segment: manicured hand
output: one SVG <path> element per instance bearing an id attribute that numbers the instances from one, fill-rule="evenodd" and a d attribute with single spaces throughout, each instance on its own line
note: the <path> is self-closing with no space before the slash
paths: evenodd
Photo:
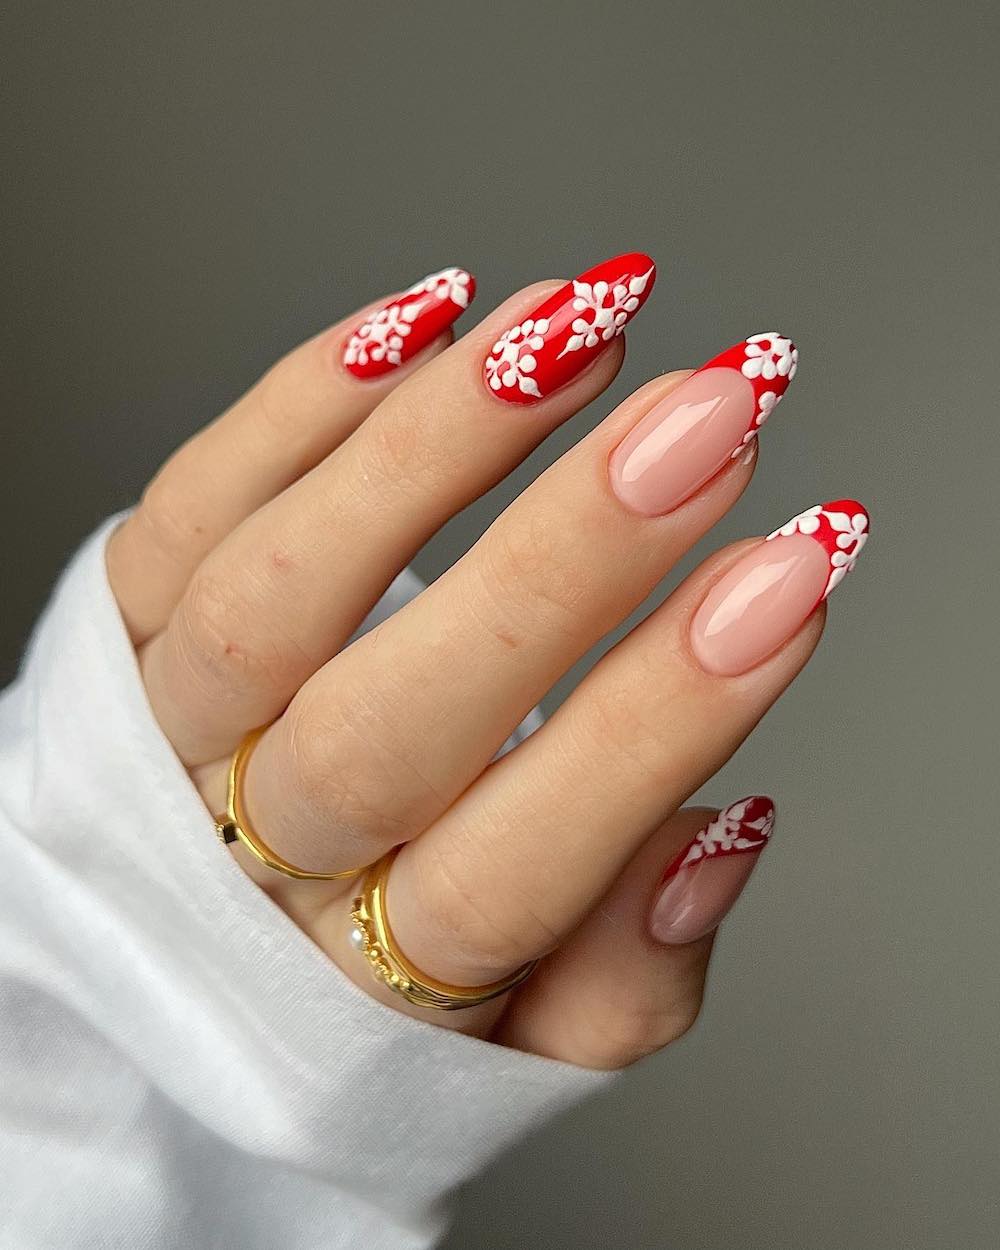
<path id="1" fill-rule="evenodd" d="M 680 808 L 722 766 L 807 661 L 823 631 L 826 595 L 852 566 L 868 534 L 865 509 L 848 499 L 808 509 L 766 539 L 751 538 L 715 553 L 601 660 L 544 726 L 499 760 L 494 757 L 520 721 L 564 673 L 628 615 L 740 497 L 754 471 L 758 432 L 794 378 L 798 353 L 780 333 L 753 333 L 700 368 L 650 380 L 525 490 L 460 561 L 406 607 L 349 646 L 354 631 L 399 571 L 447 520 L 498 482 L 556 427 L 602 393 L 623 363 L 623 329 L 650 296 L 656 275 L 650 257 L 632 253 L 601 264 L 572 283 L 545 282 L 518 292 L 454 345 L 449 328 L 475 294 L 469 274 L 449 269 L 350 317 L 290 353 L 229 410 L 170 458 L 108 547 L 109 576 L 137 649 L 153 712 L 214 813 L 222 806 L 229 758 L 248 730 L 269 723 L 248 764 L 244 797 L 256 831 L 288 861 L 317 872 L 361 868 L 403 843 L 388 880 L 387 903 L 396 939 L 411 963 L 439 981 L 471 986 L 493 982 L 538 958 L 536 973 L 508 996 L 463 1012 L 433 1013 L 412 1007 L 379 983 L 351 941 L 354 882 L 291 881 L 260 866 L 236 843 L 240 863 L 349 977 L 393 1007 L 529 1051 L 595 1067 L 622 1066 L 678 1037 L 696 1018 L 714 933 L 768 842 L 775 816 L 771 800 L 757 795 L 718 812 Z"/>

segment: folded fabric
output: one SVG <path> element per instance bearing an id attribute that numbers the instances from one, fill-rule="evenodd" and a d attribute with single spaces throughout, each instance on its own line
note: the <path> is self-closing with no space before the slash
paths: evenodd
<path id="1" fill-rule="evenodd" d="M 30 645 L 22 674 L 0 702 L 0 1246 L 14 1250 L 180 1249 L 412 1248 L 430 1245 L 444 1228 L 447 1193 L 515 1139 L 556 1111 L 602 1086 L 606 1076 L 509 1050 L 405 1017 L 370 999 L 350 982 L 241 871 L 215 836 L 213 820 L 150 713 L 134 656 L 104 574 L 104 548 L 113 518 L 83 548 L 64 575 Z M 368 623 L 384 618 L 422 587 L 409 571 L 398 578 Z"/>

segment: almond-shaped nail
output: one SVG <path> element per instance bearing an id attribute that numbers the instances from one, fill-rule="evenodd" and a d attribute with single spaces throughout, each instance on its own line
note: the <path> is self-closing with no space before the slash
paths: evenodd
<path id="1" fill-rule="evenodd" d="M 869 516 L 864 507 L 855 500 L 838 500 L 810 508 L 790 520 L 742 557 L 711 589 L 693 617 L 690 632 L 691 647 L 702 668 L 715 675 L 734 676 L 751 670 L 792 637 L 821 601 L 825 599 L 855 565 L 869 535 Z"/>
<path id="2" fill-rule="evenodd" d="M 382 375 L 401 365 L 445 331 L 468 306 L 475 294 L 475 281 L 471 274 L 461 268 L 449 268 L 429 275 L 370 316 L 355 329 L 344 346 L 343 361 L 346 368 L 357 377 L 367 379 Z"/>
<path id="3" fill-rule="evenodd" d="M 751 796 L 731 805 L 705 826 L 667 867 L 652 907 L 649 920 L 650 933 L 656 941 L 670 945 L 688 944 L 714 930 L 732 907 L 753 870 L 759 854 L 768 843 L 774 826 L 774 802 L 766 796 Z"/>
<path id="4" fill-rule="evenodd" d="M 499 336 L 484 363 L 483 378 L 488 389 L 499 398 L 514 404 L 532 404 L 546 397 L 584 370 L 622 331 L 648 298 L 656 278 L 655 264 L 648 255 L 631 252 L 603 262 L 560 288 L 527 316 Z"/>
<path id="5" fill-rule="evenodd" d="M 653 407 L 636 425 L 612 454 L 608 467 L 613 491 L 626 507 L 647 517 L 670 513 L 704 485 L 751 442 L 783 396 L 797 369 L 798 351 L 790 339 L 773 331 L 751 336 L 710 360 Z"/>

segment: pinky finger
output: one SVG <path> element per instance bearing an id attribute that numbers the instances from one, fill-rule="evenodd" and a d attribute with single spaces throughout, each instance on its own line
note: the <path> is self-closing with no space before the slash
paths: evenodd
<path id="1" fill-rule="evenodd" d="M 140 505 L 110 539 L 107 556 L 110 581 L 134 644 L 139 645 L 163 627 L 196 567 L 235 527 L 334 451 L 397 385 L 452 342 L 449 326 L 474 295 L 475 283 L 464 270 L 448 270 L 465 276 L 459 301 L 435 297 L 432 314 L 409 323 L 406 349 L 390 361 L 375 362 L 366 348 L 362 365 L 356 345 L 383 331 L 385 313 L 402 307 L 413 290 L 364 308 L 303 343 L 277 362 L 229 409 L 175 451 L 146 488 Z"/>
<path id="2" fill-rule="evenodd" d="M 715 930 L 738 897 L 770 835 L 774 816 L 772 800 L 758 796 L 733 804 L 720 813 L 695 808 L 682 810 L 650 837 L 601 902 L 569 940 L 543 964 L 511 1003 L 494 1039 L 515 1048 L 590 1068 L 613 1069 L 625 1067 L 679 1038 L 694 1024 L 700 1010 Z"/>

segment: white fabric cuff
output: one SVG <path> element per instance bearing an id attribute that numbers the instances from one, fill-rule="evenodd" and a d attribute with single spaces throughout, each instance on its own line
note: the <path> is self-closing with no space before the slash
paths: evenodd
<path id="1" fill-rule="evenodd" d="M 107 582 L 102 554 L 113 520 L 92 537 L 68 569 L 34 637 L 23 674 L 0 703 L 0 832 L 8 852 L 0 929 L 0 986 L 29 986 L 32 1054 L 24 1048 L 25 1012 L 0 1023 L 0 1054 L 14 1032 L 14 1067 L 35 1153 L 14 1185 L 13 1227 L 26 1233 L 16 1245 L 421 1246 L 440 1229 L 442 1196 L 529 1128 L 604 1084 L 605 1076 L 502 1048 L 402 1016 L 359 991 L 242 872 L 216 837 L 212 819 L 151 714 L 130 645 Z M 92 1187 L 115 1167 L 127 1169 L 113 1212 L 94 1207 Z M 407 573 L 380 608 L 382 617 L 420 585 Z M 64 1114 L 74 1125 L 73 1167 L 59 1166 L 66 1148 Z M 51 1219 L 53 1240 L 33 1240 Z M 45 1187 L 38 1169 L 54 1169 Z M 64 1102 L 44 1105 L 51 1090 Z"/>

